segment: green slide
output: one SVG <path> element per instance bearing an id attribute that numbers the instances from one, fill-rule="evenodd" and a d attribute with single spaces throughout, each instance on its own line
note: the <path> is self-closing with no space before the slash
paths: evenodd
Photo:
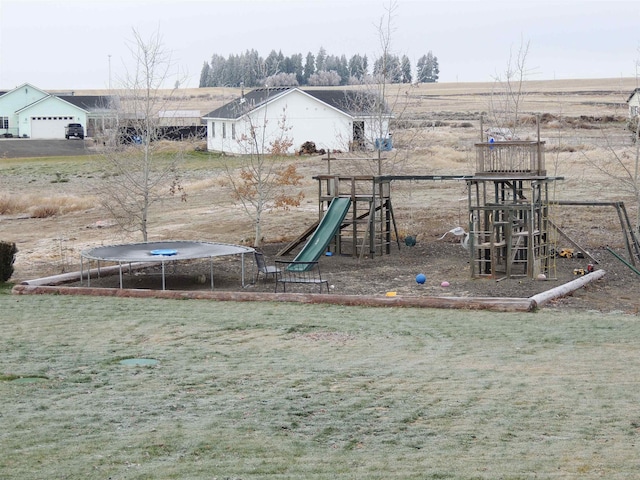
<path id="1" fill-rule="evenodd" d="M 326 212 L 312 236 L 294 259 L 294 261 L 307 262 L 313 262 L 318 260 L 325 250 L 327 246 L 336 234 L 350 207 L 351 200 L 348 198 L 342 198 L 338 197 L 333 199 Z"/>

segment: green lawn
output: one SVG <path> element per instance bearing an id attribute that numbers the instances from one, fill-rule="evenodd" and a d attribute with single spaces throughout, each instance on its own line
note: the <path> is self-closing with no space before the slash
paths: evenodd
<path id="1" fill-rule="evenodd" d="M 12 296 L 0 290 L 0 406 L 0 478 L 5 479 L 390 479 L 425 479 L 634 478 L 640 470 L 640 324 L 635 316 L 567 313 L 547 309 L 535 314 L 506 314 L 445 310 L 365 308 L 275 303 L 225 303 L 208 301 L 47 296 Z M 156 366 L 129 366 L 119 363 L 126 358 L 158 359 Z"/>

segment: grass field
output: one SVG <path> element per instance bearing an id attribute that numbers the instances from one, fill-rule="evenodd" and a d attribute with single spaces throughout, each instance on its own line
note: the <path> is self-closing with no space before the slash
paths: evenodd
<path id="1" fill-rule="evenodd" d="M 349 308 L 323 305 L 261 304 L 55 296 L 12 296 L 0 291 L 1 364 L 0 371 L 0 477 L 4 479 L 266 479 L 432 479 L 633 478 L 639 470 L 640 414 L 640 355 L 637 348 L 640 326 L 635 316 L 543 312 L 533 315 L 438 310 Z M 132 366 L 119 363 L 125 358 L 157 359 L 156 366 Z"/>

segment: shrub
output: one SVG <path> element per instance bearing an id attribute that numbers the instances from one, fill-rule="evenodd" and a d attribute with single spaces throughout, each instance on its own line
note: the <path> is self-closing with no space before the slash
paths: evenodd
<path id="1" fill-rule="evenodd" d="M 11 277 L 14 271 L 13 266 L 14 261 L 17 250 L 15 243 L 0 241 L 0 282 L 4 283 L 8 281 Z"/>
<path id="2" fill-rule="evenodd" d="M 0 214 L 11 214 L 15 212 L 18 207 L 17 201 L 12 197 L 3 194 L 0 198 Z"/>
<path id="3" fill-rule="evenodd" d="M 56 205 L 42 205 L 36 207 L 32 210 L 31 217 L 34 218 L 47 218 L 55 216 L 60 213 L 60 207 Z"/>

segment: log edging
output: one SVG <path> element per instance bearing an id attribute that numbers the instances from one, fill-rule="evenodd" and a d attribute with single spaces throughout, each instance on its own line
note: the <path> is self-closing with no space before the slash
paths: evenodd
<path id="1" fill-rule="evenodd" d="M 567 295 L 595 280 L 602 278 L 605 274 L 605 270 L 598 270 L 575 280 L 528 298 L 496 297 L 451 297 L 447 296 L 429 297 L 400 296 L 386 297 L 367 295 L 353 295 L 255 292 L 239 291 L 203 291 L 132 289 L 85 287 L 73 287 L 56 284 L 43 285 L 43 279 L 23 282 L 13 287 L 12 293 L 18 295 L 43 294 L 75 295 L 144 298 L 185 299 L 242 302 L 288 302 L 312 304 L 331 304 L 347 306 L 425 308 L 484 310 L 503 312 L 533 312 L 550 301 Z M 58 282 L 62 279 L 56 276 L 54 281 Z"/>

